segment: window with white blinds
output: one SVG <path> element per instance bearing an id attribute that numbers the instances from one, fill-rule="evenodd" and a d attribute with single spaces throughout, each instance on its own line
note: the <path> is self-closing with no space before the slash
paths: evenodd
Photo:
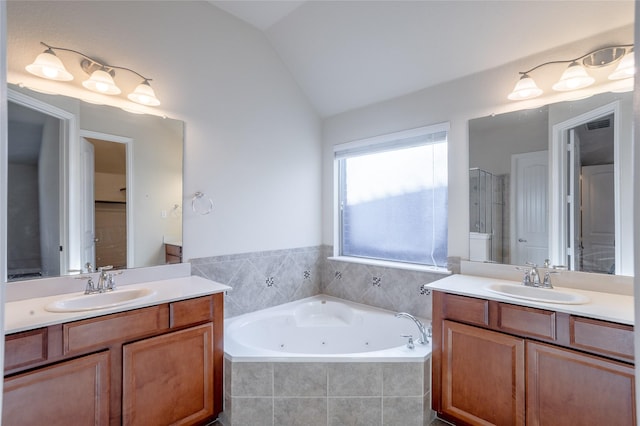
<path id="1" fill-rule="evenodd" d="M 446 267 L 447 253 L 447 140 L 449 124 L 445 123 L 334 146 L 336 187 L 335 255 L 342 256 Z"/>

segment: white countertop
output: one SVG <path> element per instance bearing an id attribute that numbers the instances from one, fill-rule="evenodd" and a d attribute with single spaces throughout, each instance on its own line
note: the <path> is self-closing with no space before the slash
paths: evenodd
<path id="1" fill-rule="evenodd" d="M 499 301 L 523 306 L 527 306 L 572 314 L 597 319 L 631 325 L 634 325 L 634 300 L 632 296 L 568 288 L 556 287 L 557 290 L 584 295 L 590 299 L 590 303 L 575 305 L 552 303 L 546 303 L 521 299 L 500 294 L 490 291 L 485 288 L 490 283 L 501 283 L 523 285 L 517 282 L 477 276 L 456 274 L 428 284 L 428 288 L 448 293 Z M 553 288 L 547 291 L 554 291 Z"/>
<path id="2" fill-rule="evenodd" d="M 47 326 L 141 308 L 170 302 L 218 293 L 231 289 L 231 287 L 196 276 L 188 276 L 186 277 L 137 283 L 117 287 L 122 289 L 147 288 L 153 290 L 153 294 L 116 307 L 76 312 L 50 312 L 45 310 L 44 306 L 54 301 L 82 295 L 82 292 L 61 294 L 50 296 L 33 298 L 5 303 L 5 334 L 13 333 Z"/>

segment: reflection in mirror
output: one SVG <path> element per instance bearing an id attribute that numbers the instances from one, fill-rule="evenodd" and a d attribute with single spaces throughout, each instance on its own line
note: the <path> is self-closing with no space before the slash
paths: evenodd
<path id="1" fill-rule="evenodd" d="M 94 203 L 92 210 L 90 204 L 86 214 L 89 226 L 82 231 L 93 237 L 88 239 L 88 244 L 82 248 L 85 256 L 82 260 L 82 265 L 110 265 L 116 269 L 127 268 L 127 198 L 126 194 L 127 178 L 126 144 L 88 137 L 83 137 L 81 149 L 83 154 L 89 156 L 87 160 L 83 159 L 83 164 L 93 165 L 93 171 L 86 170 L 82 180 L 83 185 L 88 185 L 84 193 L 92 190 Z"/>
<path id="2" fill-rule="evenodd" d="M 631 150 L 632 130 L 632 93 L 605 93 L 583 100 L 553 104 L 530 110 L 519 111 L 469 120 L 470 260 L 520 265 L 530 262 L 540 265 L 560 265 L 576 271 L 626 275 L 633 275 L 632 215 L 630 202 L 632 190 Z"/>
<path id="3" fill-rule="evenodd" d="M 8 237 L 8 280 L 28 279 L 78 273 L 104 266 L 127 268 L 160 265 L 166 262 L 166 244 L 182 246 L 182 190 L 183 122 L 153 116 L 132 114 L 111 107 L 88 104 L 72 98 L 40 94 L 10 85 L 8 116 Z"/>
<path id="4" fill-rule="evenodd" d="M 60 120 L 54 117 L 13 102 L 8 102 L 8 140 L 12 142 L 8 145 L 7 238 L 7 272 L 9 280 L 60 275 L 61 267 L 59 252 L 60 238 L 60 156 L 61 152 L 60 133 Z"/>

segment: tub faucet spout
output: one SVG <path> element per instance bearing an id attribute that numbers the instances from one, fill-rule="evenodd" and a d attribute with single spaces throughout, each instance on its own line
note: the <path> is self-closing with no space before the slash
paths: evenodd
<path id="1" fill-rule="evenodd" d="M 420 337 L 417 343 L 421 344 L 425 344 L 429 343 L 427 330 L 424 324 L 414 316 L 408 313 L 404 312 L 400 312 L 395 314 L 395 318 L 407 318 L 413 321 L 419 329 Z"/>

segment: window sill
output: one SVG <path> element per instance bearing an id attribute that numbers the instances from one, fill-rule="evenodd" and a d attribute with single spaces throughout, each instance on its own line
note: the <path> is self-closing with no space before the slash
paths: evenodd
<path id="1" fill-rule="evenodd" d="M 374 266 L 399 269 L 422 272 L 426 272 L 445 275 L 450 275 L 453 273 L 445 268 L 434 266 L 421 265 L 408 263 L 372 259 L 344 256 L 332 256 L 327 258 L 330 260 L 351 263 L 355 263 Z"/>

